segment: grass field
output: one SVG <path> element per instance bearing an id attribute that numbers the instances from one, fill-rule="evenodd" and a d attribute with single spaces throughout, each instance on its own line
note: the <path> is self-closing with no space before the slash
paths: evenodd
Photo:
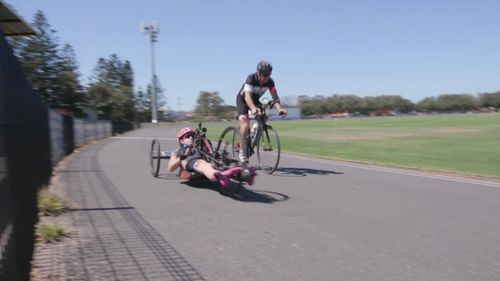
<path id="1" fill-rule="evenodd" d="M 284 121 L 269 122 L 279 133 L 283 151 L 292 152 L 323 157 L 399 166 L 404 167 L 451 172 L 473 175 L 500 177 L 500 113 L 484 113 L 482 114 L 459 114 L 385 117 Z M 212 125 L 208 126 L 211 137 L 216 138 L 227 124 Z"/>

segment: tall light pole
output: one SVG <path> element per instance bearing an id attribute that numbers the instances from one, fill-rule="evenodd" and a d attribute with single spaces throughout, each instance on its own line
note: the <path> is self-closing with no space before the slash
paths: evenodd
<path id="1" fill-rule="evenodd" d="M 157 35 L 159 32 L 159 25 L 157 21 L 153 21 L 151 25 L 145 27 L 142 21 L 140 24 L 140 29 L 141 33 L 147 33 L 150 35 L 151 49 L 151 62 L 152 76 L 151 91 L 152 89 L 151 96 L 151 105 L 152 123 L 155 124 L 158 122 L 157 117 L 156 93 L 156 88 L 155 90 L 156 85 L 155 62 L 154 47 L 154 43 L 157 42 Z"/>

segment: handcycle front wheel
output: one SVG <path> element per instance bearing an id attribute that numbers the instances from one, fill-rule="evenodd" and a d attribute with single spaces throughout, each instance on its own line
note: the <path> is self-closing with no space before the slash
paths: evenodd
<path id="1" fill-rule="evenodd" d="M 280 154 L 281 150 L 279 136 L 275 129 L 270 126 L 266 126 L 262 131 L 259 137 L 257 144 L 257 155 L 260 168 L 266 173 L 271 174 L 277 169 L 280 159 Z"/>
<path id="2" fill-rule="evenodd" d="M 150 160 L 151 172 L 154 177 L 158 177 L 160 168 L 161 152 L 159 140 L 155 138 L 152 142 L 151 144 L 150 153 Z"/>

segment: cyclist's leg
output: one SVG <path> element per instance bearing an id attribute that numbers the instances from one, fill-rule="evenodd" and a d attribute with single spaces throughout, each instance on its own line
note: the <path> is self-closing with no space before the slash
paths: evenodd
<path id="1" fill-rule="evenodd" d="M 240 173 L 243 169 L 239 167 L 233 167 L 223 171 L 219 171 L 212 166 L 212 164 L 201 158 L 196 158 L 198 159 L 193 159 L 189 160 L 186 166 L 187 170 L 195 171 L 202 174 L 207 178 L 212 181 L 217 181 L 224 186 L 228 185 L 230 181 L 230 177 L 234 176 L 235 174 Z"/>
<path id="2" fill-rule="evenodd" d="M 217 181 L 218 179 L 215 175 L 217 172 L 217 170 L 213 168 L 213 166 L 209 163 L 203 159 L 197 159 L 197 160 L 193 162 L 192 168 L 196 171 L 205 175 L 208 179 L 213 181 Z"/>
<path id="3" fill-rule="evenodd" d="M 246 153 L 246 137 L 248 133 L 249 123 L 249 118 L 248 114 L 249 108 L 248 106 L 243 99 L 238 94 L 237 103 L 237 110 L 238 118 L 240 126 L 240 161 L 244 162 L 248 161 Z"/>
<path id="4" fill-rule="evenodd" d="M 246 162 L 248 161 L 246 153 L 247 149 L 247 145 L 246 140 L 248 134 L 249 122 L 248 114 L 244 114 L 239 116 L 240 130 L 240 149 L 239 153 L 240 161 L 242 162 Z"/>

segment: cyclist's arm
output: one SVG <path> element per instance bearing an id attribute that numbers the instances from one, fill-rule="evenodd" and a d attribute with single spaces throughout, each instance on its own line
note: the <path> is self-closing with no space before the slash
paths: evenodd
<path id="1" fill-rule="evenodd" d="M 247 105 L 250 109 L 252 113 L 255 113 L 257 110 L 257 108 L 254 102 L 253 101 L 252 97 L 252 93 L 248 91 L 244 91 L 244 95 L 245 101 Z"/>
<path id="2" fill-rule="evenodd" d="M 172 151 L 168 164 L 168 171 L 172 172 L 174 171 L 181 166 L 181 161 L 180 157 L 177 156 L 177 150 L 173 150 L 175 151 Z"/>
<path id="3" fill-rule="evenodd" d="M 269 89 L 269 90 L 274 102 L 275 102 L 275 105 L 274 105 L 277 111 L 278 109 L 278 111 L 282 110 L 282 108 L 277 91 L 275 87 L 273 87 Z"/>

